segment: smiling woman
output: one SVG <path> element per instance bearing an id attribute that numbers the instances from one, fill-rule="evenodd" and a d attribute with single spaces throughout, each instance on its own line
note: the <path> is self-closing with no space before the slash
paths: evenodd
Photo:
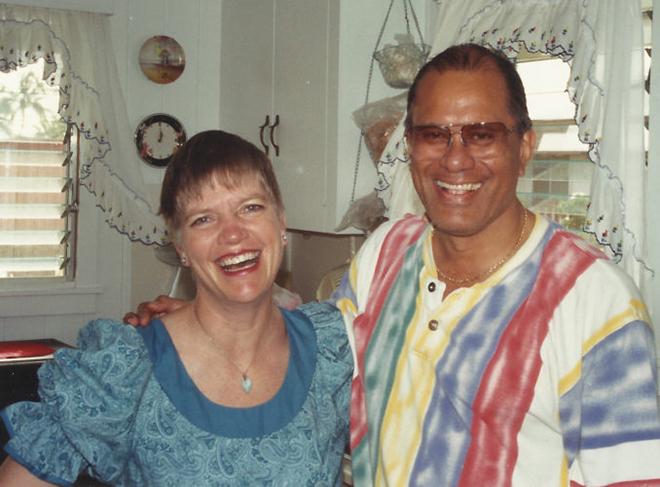
<path id="1" fill-rule="evenodd" d="M 285 220 L 279 189 L 269 159 L 253 145 L 236 136 L 220 131 L 207 131 L 193 136 L 175 155 L 166 172 L 161 193 L 161 208 L 183 265 L 191 268 L 198 287 L 195 300 L 139 329 L 106 320 L 96 320 L 81 331 L 78 349 L 59 352 L 40 374 L 43 403 L 18 403 L 1 412 L 12 437 L 6 448 L 12 458 L 0 468 L 0 485 L 26 485 L 25 480 L 69 483 L 83 470 L 112 485 L 192 485 L 290 483 L 339 485 L 340 463 L 347 439 L 349 387 L 352 371 L 352 359 L 341 315 L 330 304 L 310 304 L 291 311 L 278 309 L 273 302 L 272 289 L 286 243 Z"/>

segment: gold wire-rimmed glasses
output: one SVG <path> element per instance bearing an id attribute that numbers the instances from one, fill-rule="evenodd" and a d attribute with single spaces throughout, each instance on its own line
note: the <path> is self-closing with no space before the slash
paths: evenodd
<path id="1" fill-rule="evenodd" d="M 442 126 L 432 125 L 414 125 L 410 131 L 413 148 L 431 150 L 437 155 L 443 155 L 449 148 L 454 135 L 458 135 L 462 144 L 474 155 L 481 155 L 489 152 L 505 139 L 509 133 L 516 131 L 516 128 L 509 128 L 502 122 L 481 122 L 472 124 Z"/>

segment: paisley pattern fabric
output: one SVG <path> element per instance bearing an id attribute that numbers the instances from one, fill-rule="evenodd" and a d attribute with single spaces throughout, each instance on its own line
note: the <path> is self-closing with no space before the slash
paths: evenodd
<path id="1" fill-rule="evenodd" d="M 41 403 L 21 402 L 6 408 L 1 415 L 12 437 L 5 449 L 17 461 L 45 480 L 67 486 L 84 470 L 94 477 L 113 485 L 204 486 L 227 485 L 266 485 L 331 486 L 340 484 L 340 463 L 347 439 L 349 388 L 352 371 L 352 358 L 341 316 L 336 309 L 327 304 L 312 303 L 293 311 L 282 310 L 289 336 L 290 358 L 286 378 L 280 390 L 270 401 L 252 408 L 228 408 L 211 402 L 198 391 L 179 359 L 162 322 L 156 320 L 148 327 L 137 330 L 113 321 L 96 319 L 81 331 L 77 349 L 59 351 L 54 360 L 39 369 Z"/>

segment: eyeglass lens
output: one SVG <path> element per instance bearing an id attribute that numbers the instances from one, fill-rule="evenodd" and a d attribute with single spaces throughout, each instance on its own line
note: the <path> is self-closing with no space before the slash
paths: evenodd
<path id="1" fill-rule="evenodd" d="M 430 147 L 445 152 L 451 143 L 452 134 L 459 131 L 462 143 L 469 149 L 473 151 L 483 150 L 491 147 L 495 143 L 501 141 L 510 130 L 501 122 L 487 122 L 483 123 L 467 124 L 460 127 L 456 127 L 454 131 L 451 130 L 452 127 L 422 126 L 413 127 L 413 142 L 423 147 Z"/>

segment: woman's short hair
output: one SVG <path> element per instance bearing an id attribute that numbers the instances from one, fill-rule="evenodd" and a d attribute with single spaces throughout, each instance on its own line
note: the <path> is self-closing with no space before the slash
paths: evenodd
<path id="1" fill-rule="evenodd" d="M 159 214 L 163 217 L 170 230 L 175 232 L 180 229 L 183 205 L 192 198 L 198 197 L 204 185 L 217 183 L 229 188 L 235 187 L 248 178 L 256 178 L 275 203 L 279 210 L 283 212 L 283 204 L 280 190 L 269 158 L 253 144 L 234 134 L 218 130 L 211 130 L 201 132 L 193 136 L 176 151 L 166 170 L 161 189 Z"/>
<path id="2" fill-rule="evenodd" d="M 501 52 L 476 44 L 461 44 L 450 47 L 438 54 L 425 64 L 416 75 L 415 79 L 408 92 L 407 111 L 405 127 L 408 132 L 412 127 L 412 110 L 416 100 L 417 88 L 420 81 L 429 71 L 440 73 L 451 70 L 466 71 L 474 71 L 494 68 L 501 74 L 508 92 L 508 109 L 517 122 L 516 127 L 519 133 L 524 133 L 532 127 L 532 123 L 528 111 L 523 83 L 513 63 Z"/>

